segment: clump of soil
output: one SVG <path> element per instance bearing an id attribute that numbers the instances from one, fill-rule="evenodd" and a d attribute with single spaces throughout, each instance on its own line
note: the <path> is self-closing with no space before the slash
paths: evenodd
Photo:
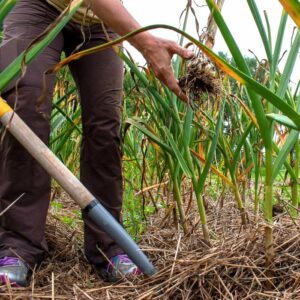
<path id="1" fill-rule="evenodd" d="M 201 55 L 192 59 L 186 66 L 186 74 L 182 77 L 179 78 L 179 85 L 183 91 L 187 94 L 192 101 L 201 103 L 207 99 L 207 94 L 212 96 L 217 97 L 221 96 L 223 89 L 221 76 L 215 66 L 208 58 Z"/>

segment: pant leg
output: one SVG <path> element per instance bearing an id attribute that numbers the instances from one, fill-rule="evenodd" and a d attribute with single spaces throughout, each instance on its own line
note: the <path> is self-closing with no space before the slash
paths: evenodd
<path id="1" fill-rule="evenodd" d="M 80 176 L 83 183 L 97 199 L 101 200 L 102 203 L 117 220 L 121 223 L 122 189 L 121 158 L 120 151 L 120 129 L 121 107 L 123 80 L 123 62 L 111 48 L 103 51 L 87 56 L 77 61 L 73 62 L 69 66 L 79 89 L 82 108 L 83 134 L 83 138 L 81 150 L 81 163 Z M 84 227 L 85 241 L 85 252 L 89 261 L 94 264 L 100 264 L 105 261 L 97 247 L 98 245 L 108 258 L 123 252 L 106 233 L 98 229 L 94 223 L 85 215 L 83 215 L 85 223 Z M 85 44 L 83 48 L 89 48 L 100 44 L 106 42 L 104 34 L 100 26 L 92 26 L 89 41 Z M 67 52 L 71 52 L 74 47 L 71 40 L 65 37 L 70 42 L 67 46 Z M 89 35 L 87 32 L 87 39 Z"/>
<path id="2" fill-rule="evenodd" d="M 4 210 L 7 206 L 19 196 L 24 193 L 26 194 L 0 218 L 0 257 L 10 255 L 18 255 L 32 265 L 39 262 L 47 249 L 47 245 L 44 236 L 44 230 L 50 195 L 50 177 L 15 139 L 7 133 L 0 148 L 0 211 Z M 35 104 L 41 93 L 43 72 L 58 62 L 63 46 L 63 38 L 62 33 L 28 67 L 26 75 L 19 84 L 16 111 L 20 116 L 46 144 L 48 143 L 50 128 L 51 100 L 55 77 L 52 75 L 47 77 L 47 97 L 37 111 Z M 30 41 L 43 31 L 53 20 L 50 16 L 50 12 L 45 1 L 33 0 L 29 1 L 21 0 L 16 5 L 4 22 L 5 35 L 4 40 L 0 48 L 0 71 L 26 47 Z M 10 84 L 1 96 L 7 100 L 10 105 L 14 107 L 16 94 L 14 84 Z"/>

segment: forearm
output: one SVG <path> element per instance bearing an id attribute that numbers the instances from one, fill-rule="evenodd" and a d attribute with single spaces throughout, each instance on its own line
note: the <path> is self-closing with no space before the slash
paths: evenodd
<path id="1" fill-rule="evenodd" d="M 158 38 L 147 32 L 142 32 L 128 40 L 133 46 L 143 54 L 149 66 L 157 77 L 172 90 L 178 97 L 187 102 L 188 100 L 187 96 L 182 92 L 174 75 L 171 60 L 174 54 L 177 54 L 186 59 L 193 57 L 194 54 L 190 51 L 179 46 L 174 42 L 164 39 Z M 90 4 L 93 11 L 102 21 L 120 35 L 124 35 L 141 27 L 137 21 L 130 14 L 119 0 L 84 0 L 89 4 Z"/>
<path id="2" fill-rule="evenodd" d="M 93 11 L 102 21 L 120 35 L 124 35 L 141 27 L 140 25 L 126 9 L 123 5 L 120 0 L 84 0 L 89 4 L 90 4 Z M 142 52 L 145 45 L 145 43 L 151 43 L 153 37 L 149 32 L 144 32 L 128 40 L 135 47 Z"/>

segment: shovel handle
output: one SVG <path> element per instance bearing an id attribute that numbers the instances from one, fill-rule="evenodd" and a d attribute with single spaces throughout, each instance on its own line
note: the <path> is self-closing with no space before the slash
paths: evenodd
<path id="1" fill-rule="evenodd" d="M 151 276 L 156 272 L 154 267 L 125 230 L 100 203 L 74 175 L 50 150 L 35 134 L 0 96 L 0 121 L 7 129 L 40 164 L 62 187 L 78 204 L 84 210 L 85 210 L 92 220 L 113 239 L 145 274 Z"/>

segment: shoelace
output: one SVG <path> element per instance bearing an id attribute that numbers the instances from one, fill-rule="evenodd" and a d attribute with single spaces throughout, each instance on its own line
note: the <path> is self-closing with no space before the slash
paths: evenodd
<path id="1" fill-rule="evenodd" d="M 4 257 L 0 259 L 0 266 L 2 266 L 17 265 L 19 263 L 19 259 L 16 257 Z"/>

